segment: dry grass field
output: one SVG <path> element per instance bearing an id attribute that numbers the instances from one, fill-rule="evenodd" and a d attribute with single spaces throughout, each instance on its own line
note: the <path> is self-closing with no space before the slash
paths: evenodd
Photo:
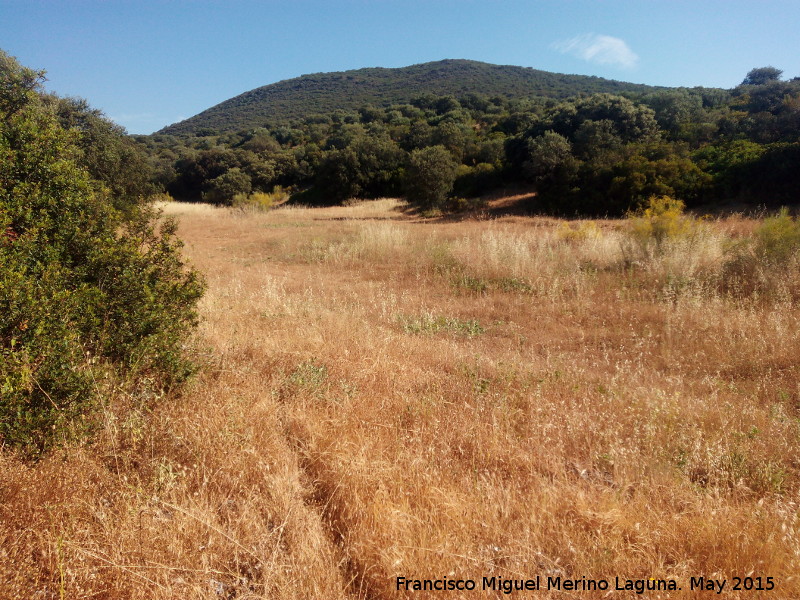
<path id="1" fill-rule="evenodd" d="M 638 242 L 622 221 L 572 222 L 522 217 L 422 220 L 391 199 L 327 209 L 281 208 L 257 215 L 196 205 L 168 205 L 165 211 L 178 217 L 187 255 L 208 279 L 196 352 L 204 368 L 183 393 L 148 403 L 122 398 L 106 409 L 95 443 L 65 448 L 32 465 L 0 453 L 0 599 L 204 599 L 585 598 L 712 598 L 717 590 L 691 589 L 691 577 L 725 581 L 725 598 L 800 598 L 800 276 L 795 262 L 771 272 L 756 270 L 758 285 L 734 280 L 727 256 L 758 224 L 743 218 L 702 222 L 696 231 L 654 246 Z M 475 591 L 398 591 L 398 579 L 476 580 Z M 484 578 L 537 579 L 538 591 L 483 590 Z M 616 579 L 631 586 L 673 581 L 678 590 L 616 590 Z M 746 578 L 771 591 L 734 591 L 735 577 Z M 609 580 L 609 590 L 585 589 L 599 579 Z M 547 589 L 548 577 L 562 587 Z"/>

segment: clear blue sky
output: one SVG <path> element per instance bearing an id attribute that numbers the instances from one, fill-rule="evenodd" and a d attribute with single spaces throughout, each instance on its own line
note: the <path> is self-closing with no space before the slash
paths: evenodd
<path id="1" fill-rule="evenodd" d="M 377 66 L 396 67 L 447 58 L 464 58 L 498 64 L 526 66 L 555 72 L 585 74 L 654 85 L 734 87 L 752 67 L 771 65 L 784 70 L 784 77 L 800 76 L 800 0 L 339 0 L 135 0 L 0 0 L 0 47 L 26 66 L 48 70 L 48 89 L 59 94 L 83 97 L 133 133 L 149 133 L 255 87 L 306 74 Z"/>

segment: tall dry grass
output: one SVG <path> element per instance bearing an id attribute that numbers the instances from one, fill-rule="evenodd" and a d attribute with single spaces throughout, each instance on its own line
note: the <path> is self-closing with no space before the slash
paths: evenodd
<path id="1" fill-rule="evenodd" d="M 613 591 L 613 578 L 672 578 L 684 589 L 645 597 L 706 598 L 710 593 L 689 589 L 689 577 L 728 578 L 727 597 L 800 597 L 800 528 L 798 500 L 800 310 L 787 272 L 782 293 L 732 293 L 722 280 L 732 237 L 747 236 L 754 226 L 736 221 L 707 222 L 695 237 L 674 239 L 656 253 L 634 246 L 623 222 L 563 225 L 552 220 L 511 217 L 489 221 L 419 221 L 390 200 L 332 209 L 285 208 L 249 215 L 197 205 L 168 205 L 165 211 L 179 216 L 187 253 L 209 280 L 197 353 L 206 366 L 189 390 L 143 410 L 128 398 L 110 404 L 95 444 L 66 448 L 36 464 L 25 464 L 6 451 L 0 456 L 0 598 L 402 598 L 413 594 L 397 590 L 396 577 L 422 579 L 563 577 L 612 579 L 612 598 L 643 597 L 633 592 Z M 771 593 L 730 592 L 733 576 L 774 577 Z M 600 598 L 598 592 L 516 592 L 515 597 Z M 475 591 L 450 597 L 502 597 L 503 593 Z M 441 597 L 444 592 L 417 592 L 414 597 Z"/>

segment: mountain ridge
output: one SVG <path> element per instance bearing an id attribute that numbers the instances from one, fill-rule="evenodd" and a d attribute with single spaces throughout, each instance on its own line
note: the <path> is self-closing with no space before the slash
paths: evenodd
<path id="1" fill-rule="evenodd" d="M 343 71 L 311 73 L 252 89 L 213 106 L 187 119 L 163 128 L 156 133 L 182 136 L 206 133 L 228 133 L 305 118 L 315 114 L 326 114 L 339 110 L 354 110 L 369 104 L 385 105 L 406 102 L 424 94 L 464 96 L 471 93 L 489 96 L 503 96 L 509 98 L 542 97 L 562 99 L 584 93 L 648 92 L 668 88 L 618 81 L 594 76 L 561 74 L 513 65 L 499 65 L 464 59 L 445 59 L 396 68 L 372 67 Z"/>

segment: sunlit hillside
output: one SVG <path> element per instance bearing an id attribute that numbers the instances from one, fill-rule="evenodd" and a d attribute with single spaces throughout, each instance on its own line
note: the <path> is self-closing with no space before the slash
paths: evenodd
<path id="1" fill-rule="evenodd" d="M 649 93 L 663 88 L 588 76 L 560 74 L 518 66 L 504 66 L 460 59 L 438 61 L 398 68 L 364 68 L 341 72 L 308 74 L 253 89 L 205 110 L 190 118 L 165 127 L 158 133 L 178 136 L 207 135 L 206 131 L 228 133 L 261 127 L 267 123 L 278 124 L 339 111 L 355 111 L 367 104 L 382 105 L 407 102 L 418 96 L 483 94 L 508 98 L 566 98 L 581 93 Z"/>

